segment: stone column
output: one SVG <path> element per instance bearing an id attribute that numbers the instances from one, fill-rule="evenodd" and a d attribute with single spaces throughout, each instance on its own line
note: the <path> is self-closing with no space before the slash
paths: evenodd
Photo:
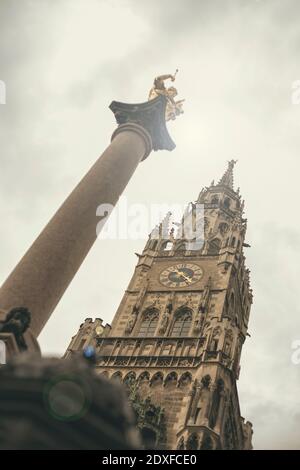
<path id="1" fill-rule="evenodd" d="M 175 146 L 168 133 L 165 122 L 166 98 L 161 96 L 151 101 L 135 105 L 113 102 L 110 106 L 119 125 L 113 134 L 111 143 L 56 213 L 4 283 L 0 290 L 0 311 L 5 312 L 16 306 L 28 307 L 32 315 L 31 322 L 31 331 L 35 337 L 39 335 L 96 239 L 96 227 L 100 220 L 96 215 L 97 207 L 102 204 L 115 205 L 139 163 L 149 155 L 152 149 L 156 150 L 161 149 L 172 150 Z"/>

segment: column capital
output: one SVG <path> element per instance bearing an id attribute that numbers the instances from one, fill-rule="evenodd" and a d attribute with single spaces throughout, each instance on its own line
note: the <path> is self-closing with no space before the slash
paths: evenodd
<path id="1" fill-rule="evenodd" d="M 143 160 L 147 158 L 151 152 L 153 148 L 152 141 L 151 137 L 149 133 L 145 128 L 140 125 L 133 122 L 126 122 L 128 123 L 121 124 L 116 128 L 112 135 L 111 140 L 112 141 L 113 141 L 115 137 L 119 134 L 123 132 L 133 132 L 139 135 L 143 139 L 145 146 L 145 151 L 144 155 L 142 159 Z"/>
<path id="2" fill-rule="evenodd" d="M 165 116 L 167 101 L 166 96 L 161 95 L 154 99 L 143 103 L 134 104 L 130 104 L 113 101 L 109 107 L 114 114 L 117 122 L 120 126 L 126 124 L 136 124 L 146 130 L 151 137 L 152 143 L 152 147 L 154 151 L 161 150 L 167 150 L 171 151 L 175 148 L 175 144 L 171 138 L 167 129 Z"/>

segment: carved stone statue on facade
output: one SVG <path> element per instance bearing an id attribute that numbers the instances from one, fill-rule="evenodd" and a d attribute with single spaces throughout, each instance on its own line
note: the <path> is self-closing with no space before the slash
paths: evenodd
<path id="1" fill-rule="evenodd" d="M 172 81 L 175 81 L 176 75 L 179 69 L 177 69 L 174 75 L 168 74 L 162 75 L 155 78 L 153 86 L 150 91 L 148 99 L 149 101 L 161 95 L 165 96 L 167 98 L 166 117 L 166 121 L 171 120 L 175 120 L 177 116 L 178 116 L 184 112 L 182 108 L 184 100 L 179 100 L 175 101 L 175 97 L 176 97 L 178 93 L 176 88 L 172 86 L 167 88 L 165 85 L 165 81 L 169 79 Z"/>
<path id="2" fill-rule="evenodd" d="M 199 310 L 202 314 L 203 313 L 207 312 L 210 295 L 211 285 L 211 277 L 209 277 L 208 281 L 202 294 L 201 300 L 199 306 Z"/>
<path id="3" fill-rule="evenodd" d="M 169 316 L 167 312 L 164 312 L 162 316 L 161 323 L 159 328 L 159 332 L 162 334 L 165 333 L 169 323 Z"/>
<path id="4" fill-rule="evenodd" d="M 200 409 L 205 409 L 204 415 L 206 415 L 208 410 L 207 409 L 209 405 L 210 387 L 211 382 L 211 378 L 209 375 L 205 375 L 200 381 L 196 379 L 194 383 L 193 388 L 191 395 L 190 407 L 189 414 L 189 418 L 195 425 L 197 420 Z"/>
<path id="5" fill-rule="evenodd" d="M 138 311 L 138 308 L 135 306 L 134 306 L 130 317 L 127 323 L 125 328 L 125 332 L 126 334 L 130 334 L 132 331 L 136 322 L 139 309 Z"/>
<path id="6" fill-rule="evenodd" d="M 170 317 L 173 307 L 171 299 L 166 306 L 165 311 L 162 316 L 161 323 L 159 328 L 159 332 L 162 334 L 165 333 L 169 324 L 170 318 Z"/>
<path id="7" fill-rule="evenodd" d="M 28 309 L 24 307 L 16 307 L 9 311 L 4 321 L 0 323 L 0 333 L 12 333 L 15 337 L 17 344 L 22 351 L 26 350 L 27 346 L 23 336 L 26 331 L 30 325 L 31 315 Z"/>

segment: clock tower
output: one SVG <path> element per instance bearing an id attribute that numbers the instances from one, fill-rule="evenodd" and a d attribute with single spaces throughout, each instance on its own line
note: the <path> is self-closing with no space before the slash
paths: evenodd
<path id="1" fill-rule="evenodd" d="M 246 220 L 243 216 L 244 204 L 239 193 L 233 186 L 233 168 L 236 161 L 232 160 L 219 182 L 203 189 L 196 202 L 188 206 L 185 220 L 193 220 L 195 206 L 204 208 L 201 239 L 198 245 L 186 239 L 183 231 L 184 217 L 175 234 L 174 228 L 168 227 L 171 214 L 151 233 L 142 253 L 138 255 L 138 263 L 111 325 L 103 326 L 101 320 L 86 319 L 72 340 L 66 353 L 67 357 L 90 345 L 96 347 L 98 372 L 113 380 L 117 380 L 125 384 L 137 416 L 138 425 L 146 447 L 172 449 L 251 449 L 252 425 L 241 416 L 236 382 L 239 378 L 241 352 L 247 333 L 252 294 L 249 282 L 249 271 L 245 266 L 244 248 L 250 246 L 245 243 Z"/>

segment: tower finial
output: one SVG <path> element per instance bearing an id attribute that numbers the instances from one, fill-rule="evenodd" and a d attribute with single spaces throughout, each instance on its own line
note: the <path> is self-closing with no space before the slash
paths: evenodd
<path id="1" fill-rule="evenodd" d="M 238 161 L 233 159 L 229 161 L 228 162 L 228 166 L 224 174 L 220 180 L 218 184 L 224 185 L 230 187 L 228 188 L 233 189 L 233 170 L 234 166 L 237 162 Z"/>

